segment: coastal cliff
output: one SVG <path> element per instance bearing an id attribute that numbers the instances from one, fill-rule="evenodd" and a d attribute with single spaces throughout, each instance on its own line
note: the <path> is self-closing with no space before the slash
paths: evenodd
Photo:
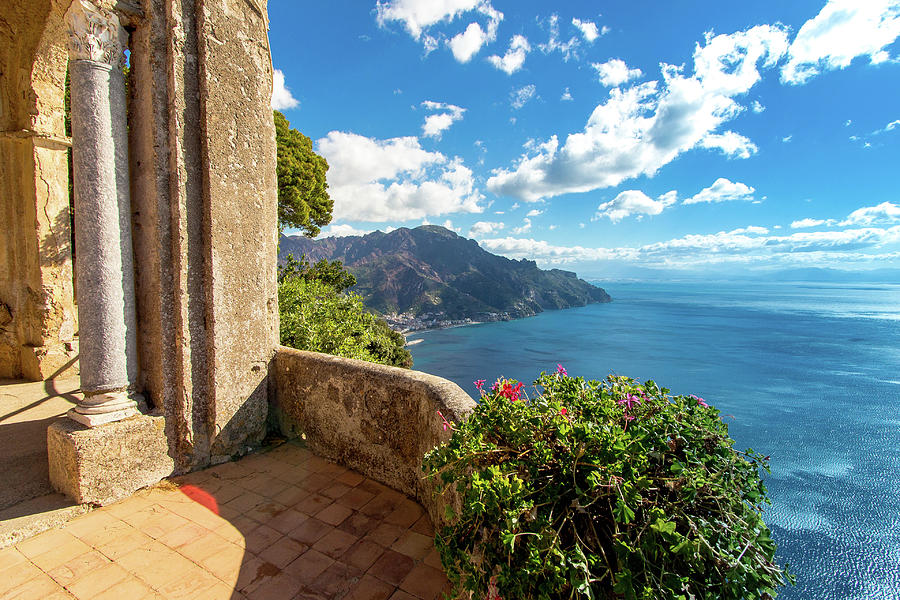
<path id="1" fill-rule="evenodd" d="M 443 227 L 428 225 L 412 229 L 402 228 L 386 233 L 378 231 L 362 236 L 334 237 L 315 240 L 299 236 L 280 237 L 279 259 L 282 263 L 289 254 L 306 256 L 312 263 L 321 259 L 341 260 L 359 281 L 352 290 L 362 296 L 366 306 L 379 313 L 394 327 L 411 330 L 487 321 L 506 320 L 534 315 L 548 309 L 559 309 L 611 301 L 606 291 L 579 279 L 575 273 L 558 269 L 540 270 L 534 261 L 510 259 L 487 252 L 474 240 L 464 238 Z"/>

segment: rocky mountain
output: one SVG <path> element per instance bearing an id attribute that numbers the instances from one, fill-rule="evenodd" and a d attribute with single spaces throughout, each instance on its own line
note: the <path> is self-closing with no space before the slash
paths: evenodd
<path id="1" fill-rule="evenodd" d="M 303 253 L 312 263 L 321 259 L 340 260 L 356 276 L 358 283 L 352 290 L 361 295 L 367 306 L 383 315 L 392 325 L 414 329 L 477 321 L 504 320 L 533 315 L 547 309 L 559 309 L 612 300 L 605 291 L 578 278 L 575 273 L 558 269 L 540 270 L 534 261 L 509 259 L 486 252 L 475 240 L 466 239 L 443 227 L 428 225 L 413 229 L 401 228 L 388 233 L 377 231 L 367 235 L 313 240 L 301 236 L 281 237 L 278 258 L 283 262 L 289 253 L 298 258 Z"/>

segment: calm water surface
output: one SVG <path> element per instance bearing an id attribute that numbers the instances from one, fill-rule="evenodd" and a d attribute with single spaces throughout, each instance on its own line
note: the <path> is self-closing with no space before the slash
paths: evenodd
<path id="1" fill-rule="evenodd" d="M 779 557 L 798 575 L 798 584 L 779 595 L 782 600 L 900 600 L 900 285 L 762 284 L 665 284 L 603 283 L 614 303 L 545 313 L 529 319 L 426 332 L 410 336 L 424 341 L 411 347 L 417 369 L 446 377 L 472 393 L 475 378 L 492 380 L 501 375 L 531 382 L 541 370 L 553 371 L 560 362 L 573 374 L 597 379 L 613 373 L 654 380 L 677 393 L 695 393 L 720 408 L 739 447 L 749 447 L 771 456 L 772 474 L 766 477 L 773 505 L 765 515 L 779 545 Z"/>

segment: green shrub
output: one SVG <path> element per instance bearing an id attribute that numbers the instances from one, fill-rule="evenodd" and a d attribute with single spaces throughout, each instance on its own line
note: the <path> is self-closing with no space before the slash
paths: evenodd
<path id="1" fill-rule="evenodd" d="M 282 277 L 278 287 L 281 344 L 299 349 L 319 352 L 407 368 L 412 367 L 412 357 L 405 347 L 405 340 L 402 335 L 394 331 L 381 319 L 366 311 L 359 295 L 338 292 L 332 284 L 318 280 L 299 277 Z"/>
<path id="2" fill-rule="evenodd" d="M 520 382 L 499 380 L 489 392 L 485 391 L 469 420 L 455 425 L 450 441 L 425 456 L 424 471 L 457 490 L 462 501 L 459 515 L 448 508 L 449 523 L 436 534 L 436 544 L 451 582 L 460 589 L 474 592 L 473 598 L 516 600 L 572 598 L 677 599 L 737 600 L 772 598 L 791 576 L 774 562 L 776 546 L 760 515 L 768 499 L 758 469 L 767 469 L 767 459 L 752 451 L 736 451 L 717 410 L 695 396 L 671 396 L 651 380 L 642 385 L 629 378 L 610 376 L 604 383 L 568 377 L 561 365 L 557 374 L 543 375 L 535 382 L 536 397 L 525 399 Z"/>

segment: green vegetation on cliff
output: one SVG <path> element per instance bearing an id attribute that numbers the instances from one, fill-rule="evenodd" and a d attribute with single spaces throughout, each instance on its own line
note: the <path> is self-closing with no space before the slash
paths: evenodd
<path id="1" fill-rule="evenodd" d="M 278 292 L 280 316 L 280 342 L 286 346 L 407 368 L 412 367 L 412 357 L 405 347 L 405 338 L 390 328 L 385 321 L 368 312 L 359 296 L 345 291 L 355 283 L 354 277 L 344 269 L 340 262 L 320 261 L 312 265 L 304 258 L 297 262 L 291 255 L 280 270 Z"/>

